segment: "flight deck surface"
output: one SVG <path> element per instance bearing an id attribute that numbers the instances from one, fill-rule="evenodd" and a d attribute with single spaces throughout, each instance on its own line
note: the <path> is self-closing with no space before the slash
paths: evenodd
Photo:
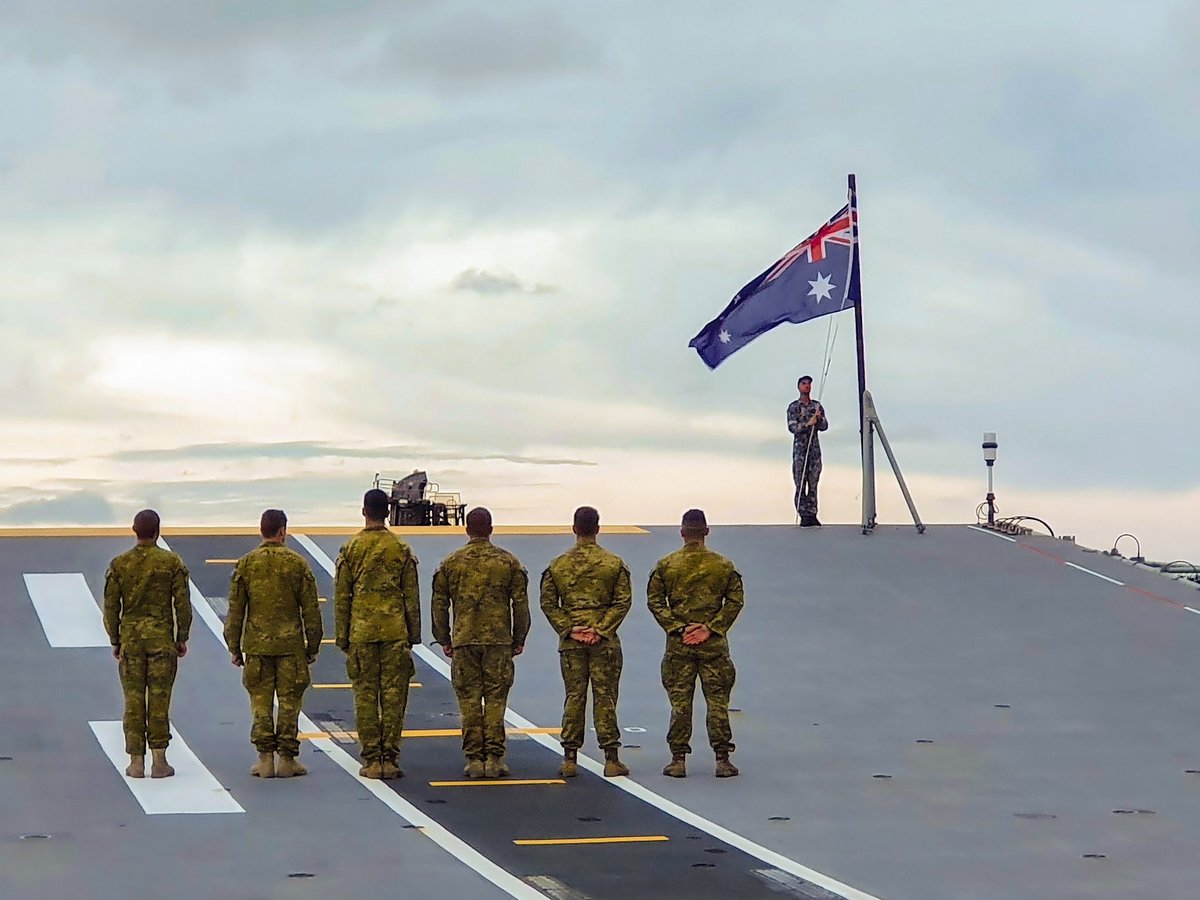
<path id="1" fill-rule="evenodd" d="M 563 697 L 554 635 L 537 608 L 537 576 L 571 538 L 560 533 L 500 534 L 495 541 L 518 554 L 530 572 L 534 624 L 510 699 L 510 778 L 503 784 L 463 782 L 456 707 L 439 648 L 419 648 L 398 783 L 358 779 L 352 705 L 341 652 L 327 644 L 312 671 L 301 756 L 311 775 L 288 781 L 251 779 L 248 701 L 218 635 L 232 561 L 258 543 L 251 533 L 166 533 L 191 570 L 197 616 L 175 689 L 171 724 L 197 763 L 175 779 L 145 784 L 139 800 L 96 736 L 122 716 L 115 663 L 92 627 L 70 637 L 57 620 L 54 603 L 77 604 L 73 623 L 101 598 L 105 565 L 132 540 L 82 531 L 0 533 L 0 677 L 0 898 L 128 897 L 154 884 L 165 896 L 251 898 L 329 896 L 633 898 L 647 897 L 1116 898 L 1194 897 L 1194 848 L 1200 844 L 1200 759 L 1200 734 L 1190 668 L 1200 643 L 1200 592 L 1123 562 L 1043 537 L 1012 539 L 962 526 L 881 529 L 865 538 L 856 527 L 714 527 L 710 545 L 734 559 L 746 579 L 747 605 L 730 638 L 738 675 L 732 718 L 741 778 L 716 780 L 704 735 L 701 697 L 687 780 L 663 778 L 668 704 L 658 679 L 663 637 L 645 606 L 645 580 L 654 561 L 679 545 L 677 529 L 655 527 L 601 535 L 601 543 L 625 557 L 634 576 L 635 605 L 621 632 L 625 661 L 619 712 L 631 778 L 607 781 L 590 771 L 563 783 L 554 746 Z M 322 597 L 331 598 L 330 566 L 344 535 L 298 528 L 288 542 L 311 562 Z M 430 577 L 438 561 L 463 541 L 457 533 L 404 534 L 419 556 L 426 641 Z M 332 638 L 332 603 L 322 605 L 327 638 Z M 599 756 L 590 731 L 584 753 Z"/>

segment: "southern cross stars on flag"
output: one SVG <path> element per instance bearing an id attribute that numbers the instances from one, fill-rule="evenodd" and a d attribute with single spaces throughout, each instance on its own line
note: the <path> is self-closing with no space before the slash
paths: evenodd
<path id="1" fill-rule="evenodd" d="M 845 309 L 858 303 L 857 283 L 850 284 L 856 236 L 857 212 L 847 205 L 813 234 L 740 290 L 723 312 L 700 331 L 690 343 L 710 369 L 714 369 L 728 357 L 760 335 L 784 322 L 798 323 Z"/>

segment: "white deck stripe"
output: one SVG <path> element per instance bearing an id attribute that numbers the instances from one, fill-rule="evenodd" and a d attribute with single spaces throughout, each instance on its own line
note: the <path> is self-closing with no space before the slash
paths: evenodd
<path id="1" fill-rule="evenodd" d="M 148 815 L 245 813 L 243 808 L 200 761 L 173 727 L 168 759 L 176 772 L 175 776 L 164 779 L 150 779 L 147 764 L 147 778 L 133 779 L 123 775 L 130 758 L 125 753 L 125 742 L 122 721 L 91 721 L 90 726 L 105 753 L 142 807 Z"/>
<path id="2" fill-rule="evenodd" d="M 200 617 L 224 647 L 223 624 L 220 618 L 200 591 L 193 580 L 189 578 L 189 589 L 194 613 Z M 158 546 L 170 552 L 171 548 L 161 536 L 158 540 Z"/>
<path id="3" fill-rule="evenodd" d="M 1096 577 L 1112 584 L 1124 587 L 1124 583 L 1069 561 L 1064 562 L 1068 566 Z"/>
<path id="4" fill-rule="evenodd" d="M 681 821 L 713 836 L 775 867 L 837 894 L 848 900 L 879 900 L 873 896 L 840 882 L 721 826 L 665 798 L 628 777 L 605 779 L 611 785 L 625 791 Z M 412 651 L 446 679 L 450 680 L 450 666 L 425 645 L 416 645 Z M 326 553 L 307 536 L 294 535 L 316 561 L 332 575 L 335 565 Z M 505 720 L 517 728 L 533 729 L 536 725 L 510 709 L 506 708 Z M 549 735 L 533 733 L 528 737 L 557 753 L 561 753 L 561 745 Z M 603 764 L 580 753 L 577 758 L 579 765 L 596 774 L 603 776 Z"/>
<path id="5" fill-rule="evenodd" d="M 975 526 L 968 525 L 967 528 L 974 531 L 991 536 L 996 537 L 1011 543 L 1017 543 L 1017 539 L 993 531 Z"/>
<path id="6" fill-rule="evenodd" d="M 1188 611 L 1200 615 L 1200 610 L 1185 606 L 1184 608 Z"/>
<path id="7" fill-rule="evenodd" d="M 522 900 L 545 900 L 545 895 L 499 866 L 400 796 L 393 790 L 378 780 L 361 778 L 357 773 L 362 764 L 330 739 L 318 739 L 307 742 L 313 747 L 326 755 L 361 785 L 408 823 L 421 829 L 423 834 L 485 879 L 512 897 Z M 227 648 L 223 635 L 223 624 L 194 583 L 189 581 L 193 607 L 221 644 Z M 300 731 L 315 732 L 321 730 L 302 712 L 299 718 Z M 327 557 L 306 536 L 292 534 L 295 539 L 312 552 L 314 548 L 328 562 Z M 160 537 L 159 546 L 170 549 Z"/>
<path id="8" fill-rule="evenodd" d="M 377 798 L 408 823 L 421 829 L 424 835 L 500 889 L 519 900 L 545 900 L 545 895 L 497 865 L 402 797 L 379 780 L 362 778 L 358 773 L 361 763 L 330 739 L 318 739 L 308 742 L 316 749 L 323 752 Z M 311 732 L 321 730 L 306 715 L 301 714 L 299 721 L 301 730 Z"/>
<path id="9" fill-rule="evenodd" d="M 44 632 L 51 647 L 110 647 L 110 641 L 103 626 L 101 611 L 82 573 L 63 574 L 24 574 L 24 579 L 28 593 L 40 620 Z"/>

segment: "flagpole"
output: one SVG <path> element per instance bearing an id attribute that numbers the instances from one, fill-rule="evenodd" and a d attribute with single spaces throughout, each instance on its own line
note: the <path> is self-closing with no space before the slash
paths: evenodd
<path id="1" fill-rule="evenodd" d="M 854 298 L 855 316 L 860 444 L 863 483 L 862 490 L 862 534 L 867 534 L 875 527 L 876 509 L 874 466 L 873 425 L 867 418 L 866 368 L 860 272 L 859 241 L 859 231 L 857 217 L 857 200 L 856 177 L 852 172 L 848 177 L 849 210 L 852 233 L 851 266 L 848 293 Z"/>
<path id="2" fill-rule="evenodd" d="M 866 390 L 866 376 L 862 304 L 860 275 L 859 232 L 857 216 L 857 203 L 856 176 L 852 172 L 848 177 L 848 187 L 851 225 L 853 238 L 851 272 L 850 284 L 848 290 L 857 290 L 856 301 L 854 305 L 856 338 L 860 440 L 861 446 L 863 437 L 863 425 L 865 417 L 864 397 Z"/>

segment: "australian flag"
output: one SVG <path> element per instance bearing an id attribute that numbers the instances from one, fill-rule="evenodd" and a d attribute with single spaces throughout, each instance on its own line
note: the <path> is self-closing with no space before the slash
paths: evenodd
<path id="1" fill-rule="evenodd" d="M 848 204 L 814 233 L 741 289 L 718 317 L 706 325 L 690 342 L 707 366 L 712 369 L 760 335 L 785 322 L 799 323 L 848 308 L 859 302 L 858 268 L 853 265 L 857 238 L 857 209 Z"/>

